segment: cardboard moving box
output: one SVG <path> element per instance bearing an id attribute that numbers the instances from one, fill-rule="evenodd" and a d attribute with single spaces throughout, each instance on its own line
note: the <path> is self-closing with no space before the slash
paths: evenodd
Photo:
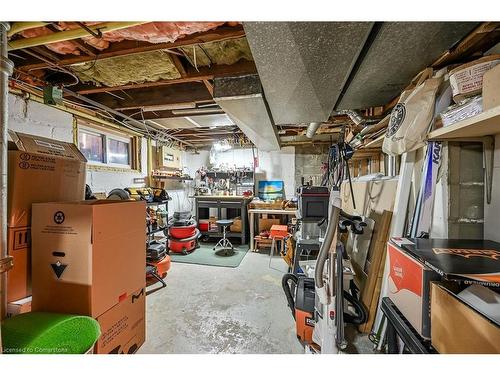
<path id="1" fill-rule="evenodd" d="M 241 232 L 242 230 L 242 221 L 240 217 L 237 217 L 233 219 L 233 223 L 229 228 L 230 231 L 233 232 Z"/>
<path id="2" fill-rule="evenodd" d="M 146 207 L 144 201 L 121 201 L 95 200 L 91 201 L 56 203 L 41 203 L 33 205 L 32 240 L 33 311 L 42 311 L 81 314 L 96 318 L 139 289 L 145 286 L 145 245 L 146 241 L 145 224 Z"/>
<path id="3" fill-rule="evenodd" d="M 496 107 L 500 105 L 500 65 L 498 65 L 486 72 L 483 77 L 483 112 Z"/>
<path id="4" fill-rule="evenodd" d="M 438 283 L 432 283 L 431 298 L 431 310 L 432 332 L 431 342 L 438 352 L 442 354 L 460 354 L 471 353 L 478 354 L 496 354 L 500 353 L 500 327 L 497 322 L 492 321 L 460 299 L 457 294 L 459 287 L 453 284 L 445 285 Z"/>
<path id="5" fill-rule="evenodd" d="M 259 233 L 263 231 L 269 231 L 273 225 L 278 225 L 280 224 L 280 220 L 279 218 L 275 219 L 263 218 L 259 218 L 258 224 L 259 232 Z"/>
<path id="6" fill-rule="evenodd" d="M 10 131 L 9 134 L 14 142 L 9 144 L 8 159 L 8 227 L 23 227 L 31 225 L 31 207 L 33 203 L 61 201 L 70 201 L 83 200 L 85 196 L 85 183 L 86 175 L 85 171 L 86 159 L 74 144 Z"/>
<path id="7" fill-rule="evenodd" d="M 86 175 L 85 171 L 86 159 L 74 144 L 8 131 L 13 142 L 9 142 L 8 161 L 8 254 L 14 257 L 14 266 L 8 273 L 8 302 L 28 297 L 31 293 L 30 239 L 29 232 L 31 221 L 31 209 L 32 203 L 56 201 L 72 201 L 84 199 Z"/>
<path id="8" fill-rule="evenodd" d="M 8 303 L 7 310 L 7 318 L 21 314 L 26 313 L 31 311 L 32 299 L 31 297 L 26 297 L 26 298 Z"/>
<path id="9" fill-rule="evenodd" d="M 27 297 L 31 295 L 31 261 L 30 238 L 30 227 L 17 227 L 13 228 L 8 228 L 7 235 L 8 251 L 9 255 L 13 257 L 13 267 L 7 274 L 7 284 L 8 282 L 7 296 L 8 302 L 16 301 Z"/>
<path id="10" fill-rule="evenodd" d="M 387 255 L 389 263 L 388 287 L 388 291 L 387 295 L 411 324 L 422 337 L 429 339 L 431 334 L 430 307 L 430 282 L 441 279 L 438 274 L 418 261 L 400 246 L 394 242 L 388 242 L 387 247 Z"/>
<path id="11" fill-rule="evenodd" d="M 136 352 L 145 341 L 145 289 L 141 288 L 130 295 L 125 299 L 97 318 L 101 328 L 101 335 L 93 351 L 98 354 L 132 354 Z"/>

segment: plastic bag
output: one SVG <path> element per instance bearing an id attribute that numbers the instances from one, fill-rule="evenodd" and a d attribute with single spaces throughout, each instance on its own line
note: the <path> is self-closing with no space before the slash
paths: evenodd
<path id="1" fill-rule="evenodd" d="M 406 90 L 402 93 L 399 101 L 392 111 L 383 144 L 382 151 L 391 155 L 399 155 L 403 153 L 415 150 L 423 146 L 434 114 L 436 94 L 442 81 L 442 77 L 438 77 L 432 78 L 432 69 L 426 69 L 415 78 L 417 81 L 413 89 Z"/>

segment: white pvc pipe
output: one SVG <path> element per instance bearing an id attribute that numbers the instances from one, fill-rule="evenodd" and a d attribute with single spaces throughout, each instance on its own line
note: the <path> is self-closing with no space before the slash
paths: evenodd
<path id="1" fill-rule="evenodd" d="M 7 33 L 10 27 L 8 23 L 4 22 L 0 22 L 0 261 L 6 259 L 8 255 L 7 242 L 7 187 L 8 129 L 8 81 L 13 69 L 13 63 L 8 59 L 7 44 Z M 5 272 L 0 274 L 0 320 L 5 319 L 7 304 L 7 273 Z M 0 331 L 0 349 L 1 347 L 1 333 Z"/>

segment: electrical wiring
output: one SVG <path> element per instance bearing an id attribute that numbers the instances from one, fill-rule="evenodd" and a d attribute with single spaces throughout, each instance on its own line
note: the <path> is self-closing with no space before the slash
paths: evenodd
<path id="1" fill-rule="evenodd" d="M 80 82 L 79 78 L 73 73 L 68 70 L 51 67 L 47 67 L 47 69 L 58 72 L 62 72 L 71 76 L 74 80 L 74 82 L 69 84 L 65 84 L 62 86 L 69 87 L 79 84 Z"/>
<path id="2" fill-rule="evenodd" d="M 111 120 L 130 130 L 144 134 L 141 130 L 131 126 L 122 121 L 115 118 L 108 112 L 102 109 L 92 105 L 81 103 L 74 102 L 68 99 L 64 99 L 65 103 L 78 107 L 88 108 L 96 112 L 103 112 L 106 114 L 98 113 L 103 117 Z M 13 77 L 11 77 L 11 80 L 17 83 L 21 90 L 23 87 L 38 90 L 42 90 L 36 86 L 20 80 Z"/>
<path id="3" fill-rule="evenodd" d="M 353 191 L 352 184 L 348 162 L 348 160 L 352 158 L 354 151 L 351 146 L 343 141 L 344 137 L 341 136 L 338 142 L 329 148 L 326 176 L 324 180 L 330 189 L 340 190 L 342 182 L 346 179 L 348 180 L 353 202 L 353 207 L 356 208 Z"/>

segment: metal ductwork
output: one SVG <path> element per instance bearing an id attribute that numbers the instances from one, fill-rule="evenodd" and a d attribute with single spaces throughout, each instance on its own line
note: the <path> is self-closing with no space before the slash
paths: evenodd
<path id="1" fill-rule="evenodd" d="M 472 22 L 245 22 L 244 28 L 274 121 L 278 125 L 326 121 L 333 110 L 352 110 L 384 105 L 398 95 L 417 73 L 434 62 L 438 57 L 451 48 L 479 24 Z M 355 123 L 362 121 L 356 114 L 347 113 Z"/>
<path id="2" fill-rule="evenodd" d="M 397 96 L 410 82 L 417 73 L 429 66 L 475 28 L 479 24 L 474 22 L 383 22 L 373 32 L 351 74 L 348 79 L 336 106 L 335 110 L 350 109 L 360 109 L 384 105 Z"/>
<path id="3" fill-rule="evenodd" d="M 354 110 L 342 110 L 337 112 L 333 112 L 332 115 L 347 115 L 353 121 L 355 125 L 363 125 L 370 121 L 374 120 L 369 120 L 362 116 L 358 111 Z M 306 131 L 306 137 L 312 139 L 314 135 L 322 124 L 318 122 L 311 122 Z"/>
<path id="4" fill-rule="evenodd" d="M 245 31 L 274 121 L 278 125 L 317 122 L 323 122 L 328 119 L 341 92 L 343 86 L 373 26 L 373 22 L 247 22 L 243 24 Z"/>
<path id="5" fill-rule="evenodd" d="M 311 139 L 314 135 L 321 125 L 321 123 L 317 122 L 313 122 L 311 123 L 310 123 L 306 131 L 306 137 Z"/>
<path id="6" fill-rule="evenodd" d="M 279 150 L 280 146 L 279 139 L 263 93 L 258 74 L 233 77 L 220 77 L 214 79 L 214 100 L 253 143 L 257 147 L 261 150 L 268 151 Z"/>
<path id="7" fill-rule="evenodd" d="M 340 114 L 344 114 L 348 116 L 353 121 L 355 125 L 361 125 L 365 123 L 367 121 L 366 120 L 358 111 L 352 110 L 344 110 L 337 112 Z"/>
<path id="8" fill-rule="evenodd" d="M 0 320 L 5 319 L 7 304 L 7 272 L 12 264 L 12 260 L 8 257 L 7 242 L 7 181 L 8 159 L 8 80 L 13 71 L 13 63 L 8 59 L 7 44 L 7 33 L 10 27 L 8 23 L 4 22 L 0 22 Z M 1 334 L 0 332 L 0 354 L 1 352 Z"/>

